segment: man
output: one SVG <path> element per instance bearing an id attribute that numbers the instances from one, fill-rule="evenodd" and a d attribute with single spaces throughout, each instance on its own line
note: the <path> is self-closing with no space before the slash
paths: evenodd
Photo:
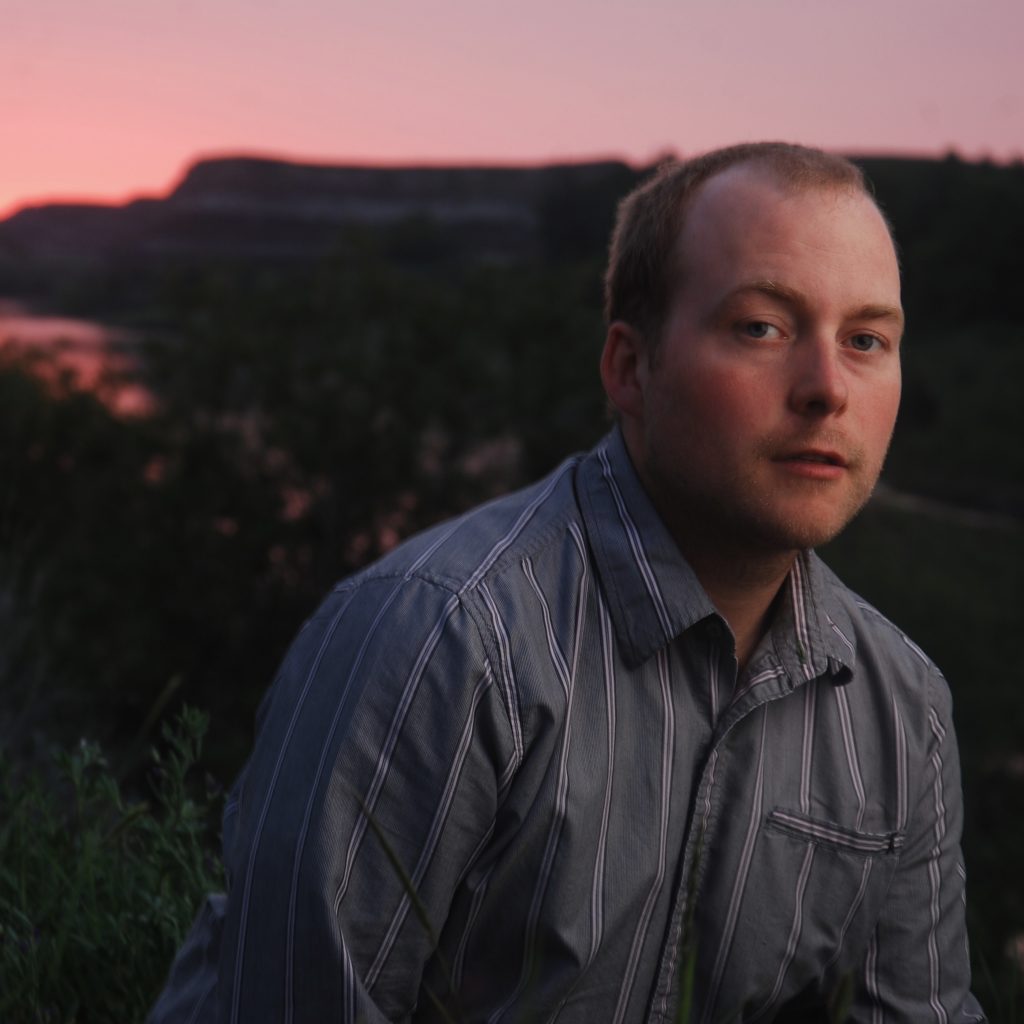
<path id="1" fill-rule="evenodd" d="M 898 265 L 887 226 L 851 163 L 802 147 L 763 143 L 724 150 L 666 169 L 623 202 L 611 249 L 602 381 L 619 420 L 610 437 L 535 486 L 417 537 L 334 591 L 297 639 L 265 704 L 255 751 L 224 813 L 229 896 L 210 900 L 177 962 L 153 1021 L 674 1021 L 793 1020 L 960 1021 L 984 1019 L 969 991 L 960 857 L 961 797 L 947 686 L 931 662 L 890 623 L 845 588 L 808 549 L 835 536 L 869 497 L 882 465 L 899 405 L 901 315 Z"/>

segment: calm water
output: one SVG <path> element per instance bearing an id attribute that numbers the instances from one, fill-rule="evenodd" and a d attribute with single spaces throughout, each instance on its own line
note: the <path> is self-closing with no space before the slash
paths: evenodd
<path id="1" fill-rule="evenodd" d="M 135 365 L 130 351 L 135 338 L 130 332 L 92 321 L 36 313 L 18 301 L 0 299 L 0 349 L 19 349 L 31 354 L 35 349 L 47 355 L 47 362 L 35 364 L 35 371 L 44 379 L 54 383 L 59 375 L 69 375 L 75 387 L 93 392 L 113 411 L 122 415 L 139 415 L 151 408 L 152 399 L 146 389 L 122 377 Z"/>

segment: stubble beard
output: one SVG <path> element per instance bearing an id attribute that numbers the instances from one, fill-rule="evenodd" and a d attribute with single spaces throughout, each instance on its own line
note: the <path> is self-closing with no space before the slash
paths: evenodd
<path id="1" fill-rule="evenodd" d="M 836 486 L 835 482 L 807 480 L 767 486 L 755 473 L 739 473 L 717 480 L 712 488 L 695 484 L 651 454 L 644 474 L 656 506 L 684 554 L 696 546 L 731 560 L 771 561 L 792 557 L 797 551 L 822 546 L 838 536 L 860 512 L 870 499 L 882 469 L 881 460 L 876 468 L 867 464 L 863 450 L 847 447 L 844 451 L 849 476 L 843 493 L 831 498 L 831 508 L 816 515 L 811 508 L 827 489 Z M 770 439 L 759 447 L 755 464 L 768 464 L 781 447 Z M 799 495 L 792 492 L 801 487 L 807 495 L 801 511 Z M 841 447 L 821 439 L 816 442 L 823 447 Z M 796 502 L 796 512 L 786 510 Z"/>

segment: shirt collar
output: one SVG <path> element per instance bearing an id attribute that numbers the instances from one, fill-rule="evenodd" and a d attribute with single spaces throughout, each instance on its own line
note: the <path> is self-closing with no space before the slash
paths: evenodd
<path id="1" fill-rule="evenodd" d="M 620 430 L 616 427 L 584 460 L 579 469 L 579 494 L 585 526 L 614 627 L 628 664 L 637 666 L 699 620 L 717 614 L 715 609 L 651 503 L 631 463 Z"/>
<path id="2" fill-rule="evenodd" d="M 847 611 L 839 599 L 837 591 L 842 585 L 816 554 L 808 550 L 799 554 L 787 578 L 768 638 L 770 651 L 786 670 L 788 676 L 796 684 L 828 674 L 838 683 L 845 683 L 851 678 L 856 658 L 855 634 Z M 756 670 L 752 658 L 751 671 Z"/>
<path id="3" fill-rule="evenodd" d="M 618 426 L 581 463 L 578 476 L 579 496 L 586 530 L 615 631 L 627 662 L 634 668 L 699 621 L 718 614 L 651 502 L 633 467 Z M 838 681 L 848 679 L 855 660 L 854 630 L 836 592 L 839 582 L 813 552 L 803 552 L 796 561 L 785 586 L 784 597 L 770 635 L 775 654 L 795 684 L 828 673 Z"/>

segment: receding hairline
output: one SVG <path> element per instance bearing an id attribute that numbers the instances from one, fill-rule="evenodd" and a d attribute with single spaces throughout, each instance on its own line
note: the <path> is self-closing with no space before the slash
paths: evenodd
<path id="1" fill-rule="evenodd" d="M 827 192 L 863 196 L 877 206 L 868 181 L 857 166 L 842 158 L 834 158 L 837 163 L 825 165 L 829 170 L 787 162 L 769 151 L 763 154 L 756 152 L 749 156 L 717 168 L 702 176 L 680 197 L 677 212 L 681 217 L 708 187 L 731 177 L 752 176 L 788 195 L 802 194 L 809 192 Z"/>
<path id="2" fill-rule="evenodd" d="M 864 197 L 888 225 L 869 183 L 857 166 L 842 158 L 836 158 L 839 167 L 849 166 L 851 174 L 847 175 L 833 174 L 788 164 L 767 154 L 755 155 L 722 167 L 703 177 L 681 196 L 675 210 L 677 226 L 681 228 L 685 222 L 686 215 L 708 188 L 720 185 L 724 179 L 745 177 L 772 187 L 782 194 L 788 196 L 810 193 L 830 193 L 840 196 Z"/>
<path id="3" fill-rule="evenodd" d="M 683 272 L 683 245 L 687 227 L 691 222 L 689 215 L 710 187 L 721 186 L 724 178 L 750 179 L 756 184 L 766 184 L 785 197 L 813 194 L 833 195 L 837 198 L 864 199 L 876 214 L 887 235 L 899 262 L 897 249 L 891 226 L 873 194 L 867 181 L 855 165 L 849 165 L 859 173 L 847 180 L 838 177 L 834 179 L 817 175 L 793 175 L 779 168 L 776 161 L 755 156 L 727 166 L 703 179 L 680 200 L 675 211 L 675 234 L 669 254 L 669 273 L 676 274 Z"/>
<path id="4" fill-rule="evenodd" d="M 756 167 L 761 168 L 778 181 L 795 190 L 819 187 L 849 187 L 854 190 L 868 192 L 870 187 L 860 167 L 847 158 L 821 150 L 780 143 L 738 145 L 708 154 L 706 170 L 693 192 L 697 191 L 706 183 L 735 169 Z M 702 157 L 693 162 L 699 163 Z"/>

